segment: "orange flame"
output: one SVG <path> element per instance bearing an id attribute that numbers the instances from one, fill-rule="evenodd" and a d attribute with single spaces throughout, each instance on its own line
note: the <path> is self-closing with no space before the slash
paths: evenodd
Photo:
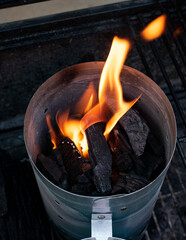
<path id="1" fill-rule="evenodd" d="M 80 123 L 82 121 L 78 119 L 69 118 L 69 110 L 65 111 L 67 112 L 62 113 L 58 112 L 56 116 L 56 120 L 60 130 L 63 135 L 71 139 L 74 143 L 81 154 L 86 158 L 88 157 L 88 147 L 85 133 Z M 81 98 L 78 102 L 75 107 L 75 111 L 79 114 L 84 114 L 90 110 L 95 104 L 97 100 L 97 94 L 92 82 L 89 86 Z"/>
<path id="2" fill-rule="evenodd" d="M 142 38 L 143 38 L 147 41 L 151 41 L 161 36 L 163 33 L 165 29 L 166 25 L 166 18 L 167 18 L 165 14 L 164 14 L 160 16 L 147 25 L 147 27 L 145 27 L 145 28 L 141 33 Z"/>
<path id="3" fill-rule="evenodd" d="M 106 136 L 109 134 L 118 121 L 135 103 L 140 97 L 141 95 L 136 99 L 132 101 L 128 102 L 125 102 L 123 98 L 123 94 L 122 87 L 120 81 L 120 73 L 122 69 L 128 53 L 130 48 L 130 44 L 128 40 L 124 39 L 121 39 L 117 37 L 114 37 L 111 49 L 108 57 L 103 69 L 101 76 L 99 88 L 99 101 L 102 102 L 106 102 L 108 106 L 112 107 L 112 112 L 114 109 L 114 114 L 108 122 L 107 121 L 106 128 L 104 134 Z"/>
<path id="4" fill-rule="evenodd" d="M 97 101 L 97 92 L 92 82 L 91 82 L 86 90 L 78 102 L 75 107 L 75 112 L 77 112 L 79 114 L 84 114 L 89 111 L 92 107 L 96 105 Z"/>
<path id="5" fill-rule="evenodd" d="M 108 57 L 103 69 L 100 80 L 99 89 L 99 104 L 92 109 L 82 118 L 81 123 L 81 128 L 85 130 L 87 128 L 97 122 L 107 122 L 105 131 L 103 132 L 106 138 L 120 118 L 133 106 L 140 96 L 136 99 L 130 102 L 125 102 L 123 99 L 123 94 L 122 87 L 120 81 L 120 73 L 127 56 L 128 52 L 130 48 L 130 44 L 128 40 L 117 38 L 119 37 L 114 37 L 111 49 Z M 108 108 L 113 112 L 111 118 Z"/>
<path id="6" fill-rule="evenodd" d="M 56 149 L 57 147 L 57 143 L 56 145 L 57 141 L 57 138 L 54 130 L 51 123 L 51 117 L 48 113 L 46 116 L 47 126 L 48 124 L 48 126 L 51 139 L 51 141 L 53 144 L 53 149 Z"/>
<path id="7" fill-rule="evenodd" d="M 88 127 L 98 122 L 106 122 L 106 126 L 104 134 L 106 138 L 121 117 L 134 105 L 141 95 L 135 99 L 127 103 L 123 98 L 123 93 L 122 86 L 120 82 L 120 74 L 130 48 L 130 42 L 125 39 L 121 39 L 117 37 L 114 37 L 112 45 L 110 52 L 103 69 L 100 80 L 98 96 L 96 91 L 92 83 L 90 85 L 76 105 L 75 108 L 75 112 L 79 114 L 84 115 L 81 119 L 75 119 L 69 116 L 70 109 L 63 113 L 58 112 L 56 116 L 56 121 L 62 134 L 67 137 L 71 139 L 75 144 L 81 154 L 86 158 L 88 157 L 88 146 L 85 131 Z"/>
<path id="8" fill-rule="evenodd" d="M 100 122 L 104 122 L 108 121 L 107 108 L 107 107 L 104 103 L 100 103 L 98 104 L 84 115 L 84 117 L 82 118 L 80 123 L 81 129 L 85 131 L 87 128 L 96 123 Z"/>
<path id="9" fill-rule="evenodd" d="M 79 151 L 82 155 L 86 156 L 88 152 L 88 147 L 85 134 L 84 131 L 81 130 L 80 125 L 80 120 L 70 118 L 69 115 L 69 110 L 61 114 L 58 111 L 56 118 L 59 128 L 62 134 L 67 137 L 71 139 L 74 143 Z"/>

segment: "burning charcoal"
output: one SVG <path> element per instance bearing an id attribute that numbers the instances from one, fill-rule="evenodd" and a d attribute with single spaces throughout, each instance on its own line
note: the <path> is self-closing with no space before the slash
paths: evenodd
<path id="1" fill-rule="evenodd" d="M 58 147 L 62 156 L 62 158 L 64 161 L 64 165 L 69 177 L 68 179 L 71 185 L 74 185 L 76 182 L 77 177 L 82 174 L 82 165 L 83 163 L 82 158 L 78 150 L 72 141 L 68 138 L 64 138 Z"/>
<path id="2" fill-rule="evenodd" d="M 57 185 L 59 185 L 60 182 L 62 177 L 62 172 L 58 165 L 56 161 L 50 157 L 47 157 L 40 153 L 39 155 L 38 153 L 36 164 L 40 171 L 51 181 Z"/>
<path id="3" fill-rule="evenodd" d="M 86 133 L 89 149 L 89 154 L 91 162 L 93 167 L 94 177 L 94 182 L 96 186 L 98 192 L 104 193 L 103 194 L 111 191 L 111 184 L 110 179 L 112 167 L 112 158 L 110 150 L 108 146 L 105 138 L 103 134 L 104 128 L 104 124 L 100 123 L 97 123 L 93 125 L 86 129 Z"/>
<path id="4" fill-rule="evenodd" d="M 113 167 L 120 172 L 130 172 L 132 170 L 133 166 L 133 162 L 131 158 L 129 153 L 121 150 L 119 149 L 117 149 L 113 154 Z"/>
<path id="5" fill-rule="evenodd" d="M 140 157 L 142 161 L 145 166 L 145 167 L 144 171 L 139 175 L 146 177 L 152 181 L 155 178 L 160 174 L 165 166 L 165 159 L 161 157 L 158 157 L 148 152 L 144 152 L 144 154 Z"/>
<path id="6" fill-rule="evenodd" d="M 126 174 L 122 173 L 122 176 L 120 173 L 120 177 L 116 183 L 113 187 L 112 192 L 112 194 L 126 193 L 130 193 L 134 192 L 147 185 L 150 181 L 149 181 L 145 178 L 142 177 L 135 174 Z"/>
<path id="7" fill-rule="evenodd" d="M 161 156 L 162 156 L 164 152 L 164 148 L 163 146 L 157 138 L 150 132 L 147 139 L 147 144 L 150 149 L 155 155 L 160 157 Z"/>
<path id="8" fill-rule="evenodd" d="M 93 184 L 85 174 L 83 174 L 77 177 L 77 184 L 73 185 L 71 189 L 72 192 L 77 194 L 86 195 L 91 195 L 92 192 L 94 188 Z"/>
<path id="9" fill-rule="evenodd" d="M 149 129 L 147 125 L 143 119 L 141 118 L 139 114 L 136 110 L 130 109 L 127 113 L 122 116 L 119 121 L 122 126 L 126 132 L 128 136 L 130 143 L 136 155 L 139 156 L 143 154 L 146 143 L 146 141 L 149 131 Z"/>

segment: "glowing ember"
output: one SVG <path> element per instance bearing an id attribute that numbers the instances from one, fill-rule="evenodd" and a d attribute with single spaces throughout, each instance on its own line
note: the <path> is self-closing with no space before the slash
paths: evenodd
<path id="1" fill-rule="evenodd" d="M 173 34 L 174 38 L 178 37 L 182 32 L 183 31 L 182 27 L 178 27 L 177 30 L 176 28 Z"/>
<path id="2" fill-rule="evenodd" d="M 142 38 L 143 38 L 147 41 L 151 41 L 155 39 L 156 38 L 160 37 L 163 33 L 165 29 L 166 25 L 166 18 L 167 18 L 165 14 L 163 14 L 147 25 L 147 26 L 141 33 Z"/>

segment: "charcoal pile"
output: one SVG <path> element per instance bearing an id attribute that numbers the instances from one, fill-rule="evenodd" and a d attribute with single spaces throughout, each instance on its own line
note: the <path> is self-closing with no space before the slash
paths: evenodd
<path id="1" fill-rule="evenodd" d="M 52 182 L 61 188 L 77 194 L 91 196 L 100 196 L 118 194 L 128 194 L 136 191 L 145 186 L 155 179 L 162 171 L 166 164 L 164 154 L 164 147 L 152 132 L 143 118 L 142 118 L 137 110 L 130 109 L 119 121 L 110 134 L 108 139 L 106 140 L 103 134 L 105 127 L 105 123 L 99 122 L 87 128 L 85 132 L 88 144 L 89 151 L 89 157 L 86 159 L 81 155 L 72 140 L 62 135 L 56 149 L 52 149 L 50 155 L 45 156 L 42 153 L 38 154 L 36 164 L 40 171 Z"/>

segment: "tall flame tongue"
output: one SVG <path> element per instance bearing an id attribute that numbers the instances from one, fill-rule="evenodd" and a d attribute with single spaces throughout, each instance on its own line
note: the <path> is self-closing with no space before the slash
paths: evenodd
<path id="1" fill-rule="evenodd" d="M 117 37 L 114 37 L 111 49 L 108 57 L 103 69 L 100 80 L 99 89 L 99 103 L 84 116 L 81 121 L 81 126 L 84 130 L 90 126 L 97 122 L 103 121 L 107 122 L 104 134 L 106 138 L 108 134 L 109 134 L 120 118 L 133 106 L 140 96 L 136 99 L 130 102 L 125 102 L 123 99 L 123 93 L 122 88 L 119 77 L 121 71 L 129 50 L 130 49 L 130 45 L 129 41 L 125 39 L 121 39 Z M 110 118 L 108 108 L 112 111 L 112 115 Z"/>
<path id="2" fill-rule="evenodd" d="M 160 37 L 163 33 L 165 29 L 166 25 L 166 18 L 167 18 L 165 14 L 164 14 L 160 16 L 147 25 L 147 27 L 145 27 L 145 28 L 141 33 L 142 38 L 143 38 L 147 41 L 151 41 L 155 39 L 156 38 Z"/>
<path id="3" fill-rule="evenodd" d="M 114 37 L 111 49 L 103 69 L 101 76 L 99 88 L 99 101 L 100 103 L 104 102 L 105 103 L 110 107 L 113 112 L 114 110 L 114 114 L 106 124 L 106 128 L 104 134 L 106 136 L 109 134 L 118 121 L 136 102 L 140 97 L 141 95 L 136 99 L 132 101 L 128 102 L 124 101 L 122 87 L 120 81 L 120 73 L 122 69 L 128 53 L 130 48 L 130 44 L 128 40 L 124 39 L 121 39 L 117 37 Z"/>

